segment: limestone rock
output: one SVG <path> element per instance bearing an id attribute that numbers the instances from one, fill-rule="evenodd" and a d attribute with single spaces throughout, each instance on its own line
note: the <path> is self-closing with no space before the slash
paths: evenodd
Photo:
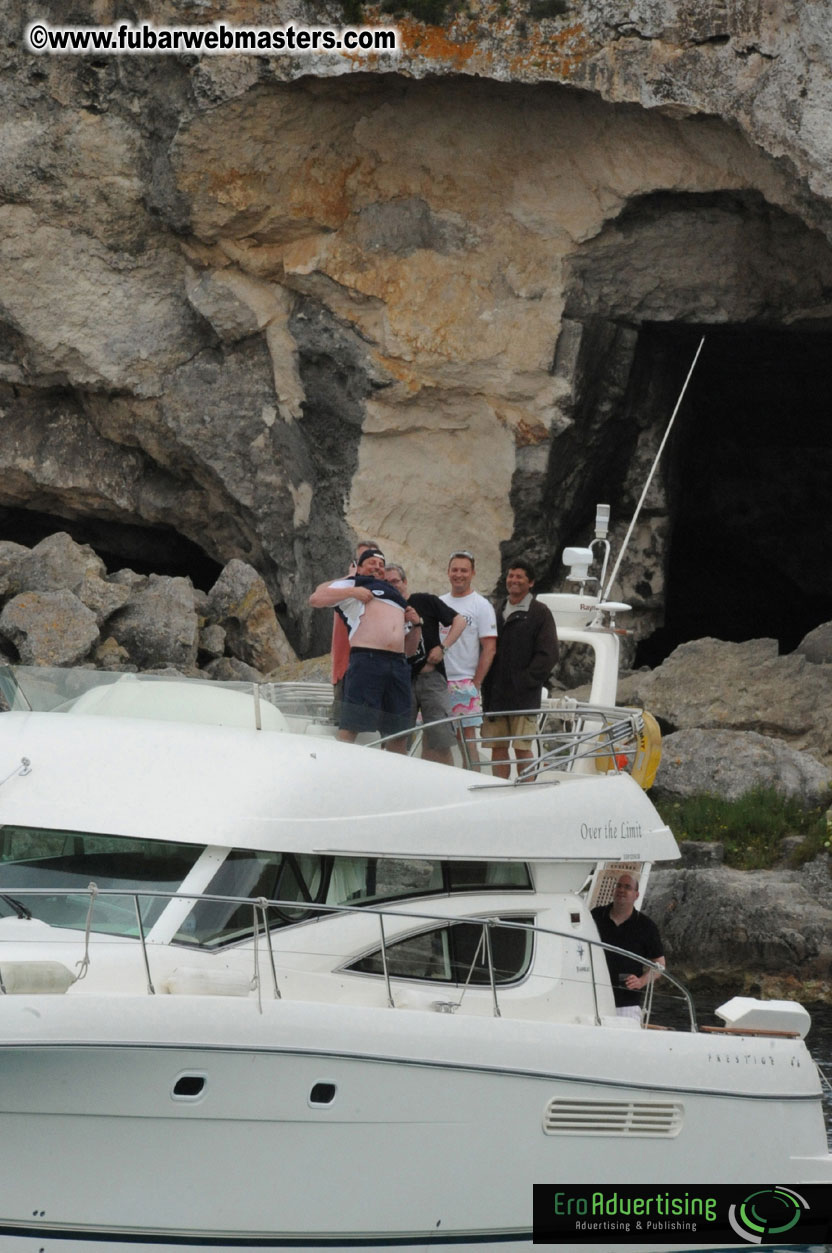
<path id="1" fill-rule="evenodd" d="M 210 592 L 206 611 L 208 618 L 222 626 L 225 631 L 227 647 L 237 658 L 261 673 L 267 673 L 281 664 L 294 659 L 294 654 L 277 620 L 273 605 L 264 581 L 252 567 L 240 560 L 232 560 L 226 566 Z"/>
<path id="2" fill-rule="evenodd" d="M 214 659 L 222 657 L 225 651 L 226 639 L 226 632 L 222 627 L 215 623 L 206 626 L 199 631 L 199 654 Z"/>
<path id="3" fill-rule="evenodd" d="M 106 567 L 90 546 L 76 544 L 67 532 L 57 532 L 40 541 L 30 552 L 19 560 L 16 566 L 16 579 L 23 591 L 54 591 L 66 589 L 77 593 L 88 577 L 100 580 L 106 573 Z"/>
<path id="4" fill-rule="evenodd" d="M 4 598 L 20 590 L 16 577 L 16 572 L 22 559 L 26 557 L 30 550 L 24 546 L 12 541 L 5 540 L 0 542 L 0 598 Z"/>
<path id="5" fill-rule="evenodd" d="M 257 333 L 262 328 L 255 313 L 234 291 L 232 286 L 223 280 L 222 271 L 219 275 L 205 274 L 188 286 L 188 298 L 196 310 L 209 321 L 220 338 L 232 343 Z"/>
<path id="6" fill-rule="evenodd" d="M 148 581 L 148 576 L 139 574 L 127 568 L 123 568 L 109 576 L 107 581 L 117 585 L 122 585 L 127 587 L 132 591 L 146 586 Z"/>
<path id="7" fill-rule="evenodd" d="M 26 556 L 31 550 L 25 546 L 12 541 L 2 540 L 0 543 L 0 570 L 12 564 Z"/>
<path id="8" fill-rule="evenodd" d="M 0 12 L 2 135 L 0 184 L 0 498 L 3 505 L 77 519 L 174 528 L 221 565 L 236 557 L 257 568 L 301 652 L 324 651 L 325 617 L 310 614 L 305 599 L 317 581 L 343 569 L 356 533 L 375 534 L 424 590 L 444 590 L 445 555 L 460 544 L 477 550 L 479 590 L 491 592 L 506 558 L 522 551 L 554 580 L 565 527 L 586 516 L 589 492 L 602 482 L 627 504 L 659 437 L 628 404 L 630 383 L 642 369 L 643 324 L 825 326 L 832 287 L 832 146 L 829 135 L 832 58 L 824 4 L 587 0 L 585 4 L 479 0 L 435 10 L 435 26 L 403 13 L 400 50 L 369 57 L 36 57 L 24 48 L 25 0 L 8 0 Z M 673 517 L 659 475 L 621 573 L 621 596 L 635 604 L 641 638 L 662 622 Z M 192 7 L 202 19 L 282 21 L 298 7 L 273 0 L 188 4 L 147 0 L 141 14 L 161 22 Z"/>
<path id="9" fill-rule="evenodd" d="M 151 575 L 145 584 L 132 593 L 125 607 L 112 616 L 108 624 L 108 630 L 117 642 L 126 650 L 131 661 L 143 670 L 172 667 L 187 671 L 195 669 L 198 644 L 198 618 L 194 607 L 192 586 L 189 579 L 155 575 Z"/>
<path id="10" fill-rule="evenodd" d="M 205 671 L 212 679 L 222 681 L 234 681 L 260 684 L 263 680 L 263 675 L 256 669 L 235 657 L 221 657 L 209 663 Z"/>
<path id="11" fill-rule="evenodd" d="M 184 273 L 184 261 L 160 235 L 142 255 L 116 254 L 76 228 L 71 212 L 58 225 L 39 217 L 28 205 L 5 204 L 0 208 L 0 308 L 18 330 L 25 346 L 26 381 L 123 388 L 146 394 L 159 391 L 163 372 L 192 355 L 199 342 L 192 314 L 171 276 Z"/>
<path id="12" fill-rule="evenodd" d="M 801 979 L 829 979 L 832 974 L 832 882 L 826 857 L 797 870 L 738 871 L 728 868 L 656 869 L 651 876 L 644 909 L 661 931 L 669 967 L 684 977 L 706 974 L 717 980 L 744 986 L 750 974 L 754 979 L 767 972 L 783 975 L 792 974 Z"/>
<path id="13" fill-rule="evenodd" d="M 276 682 L 309 682 L 331 684 L 331 658 L 329 653 L 321 656 L 295 660 L 282 665 L 266 676 L 269 681 Z"/>
<path id="14" fill-rule="evenodd" d="M 783 796 L 800 801 L 806 808 L 827 807 L 832 803 L 832 774 L 808 753 L 793 749 L 780 740 L 754 732 L 689 729 L 676 732 L 662 739 L 662 757 L 654 786 L 656 796 L 677 800 L 701 794 L 713 794 L 728 800 L 735 800 L 754 788 L 772 787 Z"/>
<path id="15" fill-rule="evenodd" d="M 681 855 L 681 867 L 688 868 L 705 866 L 713 867 L 722 863 L 724 859 L 724 846 L 721 842 L 712 841 L 683 840 L 678 842 Z"/>
<path id="16" fill-rule="evenodd" d="M 83 661 L 100 636 L 94 615 L 75 595 L 66 590 L 56 591 L 28 591 L 13 597 L 6 605 L 0 615 L 0 634 L 15 647 L 23 664 L 41 666 L 73 666 Z"/>
<path id="17" fill-rule="evenodd" d="M 93 658 L 96 668 L 106 671 L 130 670 L 136 671 L 137 667 L 130 662 L 129 653 L 112 637 L 108 637 L 101 642 L 93 653 Z"/>
<path id="18" fill-rule="evenodd" d="M 832 622 L 822 624 L 807 634 L 794 651 L 811 662 L 819 665 L 832 663 Z"/>
<path id="19" fill-rule="evenodd" d="M 95 615 L 99 628 L 114 613 L 125 605 L 130 596 L 130 586 L 103 579 L 96 574 L 87 571 L 80 585 L 75 588 L 79 598 Z"/>
<path id="20" fill-rule="evenodd" d="M 750 731 L 784 740 L 790 747 L 810 752 L 824 766 L 832 765 L 832 666 L 815 665 L 799 654 L 780 656 L 775 640 L 753 640 L 737 644 L 706 638 L 678 646 L 662 665 L 653 671 L 637 671 L 621 684 L 619 698 L 623 703 L 640 705 L 650 710 L 670 730 L 702 729 Z"/>

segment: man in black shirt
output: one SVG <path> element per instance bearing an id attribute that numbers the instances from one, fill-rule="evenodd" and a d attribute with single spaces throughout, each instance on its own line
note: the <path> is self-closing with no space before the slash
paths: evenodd
<path id="1" fill-rule="evenodd" d="M 467 619 L 450 608 L 438 597 L 428 593 L 416 593 L 409 595 L 406 575 L 401 565 L 391 564 L 386 567 L 385 578 L 418 614 L 420 619 L 421 638 L 414 651 L 405 646 L 411 668 L 414 703 L 414 724 L 417 713 L 421 713 L 423 722 L 427 723 L 449 717 L 452 713 L 443 660 L 445 652 L 463 632 L 467 624 Z M 452 765 L 452 750 L 456 737 L 453 727 L 448 725 L 430 728 L 423 735 L 422 758 L 445 764 Z M 444 642 L 440 643 L 439 624 L 451 628 Z"/>
<path id="2" fill-rule="evenodd" d="M 640 997 L 641 990 L 658 976 L 657 972 L 639 962 L 638 957 L 646 958 L 663 967 L 665 963 L 662 944 L 658 930 L 652 920 L 634 908 L 639 892 L 638 877 L 630 872 L 623 872 L 618 878 L 612 904 L 591 910 L 601 940 L 626 950 L 636 956 L 628 957 L 605 950 L 617 1014 L 641 1020 Z"/>

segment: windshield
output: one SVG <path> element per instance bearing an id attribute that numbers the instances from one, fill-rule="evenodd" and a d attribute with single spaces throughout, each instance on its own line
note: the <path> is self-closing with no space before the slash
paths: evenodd
<path id="1" fill-rule="evenodd" d="M 149 932 L 168 904 L 168 898 L 142 895 L 144 891 L 199 893 L 188 913 L 174 922 L 173 943 L 211 948 L 249 939 L 254 931 L 254 905 L 263 899 L 282 903 L 266 907 L 270 929 L 286 926 L 321 914 L 320 906 L 365 905 L 448 893 L 531 888 L 528 868 L 521 863 L 455 862 L 390 858 L 344 857 L 238 849 L 212 851 L 207 863 L 201 862 L 206 846 L 75 831 L 6 825 L 0 827 L 0 916 L 25 912 L 57 928 L 84 929 L 90 908 L 89 887 L 124 890 L 124 896 L 98 896 L 89 922 L 93 931 L 127 937 L 139 936 L 136 901 L 138 897 L 143 930 Z M 54 895 L 29 896 L 24 889 L 55 889 Z M 233 897 L 237 900 L 215 900 L 208 897 Z"/>
<path id="2" fill-rule="evenodd" d="M 101 888 L 125 889 L 125 897 L 104 897 L 96 900 L 91 923 L 92 930 L 111 935 L 138 936 L 139 930 L 133 893 L 144 888 L 175 893 L 203 852 L 204 846 L 71 831 L 4 825 L 0 829 L 0 914 L 20 913 L 15 901 L 33 916 L 55 927 L 84 929 L 90 904 L 89 883 Z M 168 903 L 167 898 L 140 897 L 141 917 L 145 930 L 150 928 Z M 62 889 L 55 896 L 26 896 L 24 889 Z M 74 887 L 79 890 L 78 896 L 66 891 Z"/>
<path id="3" fill-rule="evenodd" d="M 299 906 L 270 906 L 267 911 L 270 927 L 286 925 L 310 915 L 309 906 L 322 903 L 329 860 L 316 855 L 260 852 L 236 849 L 229 853 L 206 889 L 206 896 L 245 897 L 253 903 L 241 905 L 233 902 L 204 900 L 197 901 L 174 938 L 175 942 L 211 947 L 250 936 L 254 927 L 254 904 L 261 899 L 297 902 Z"/>

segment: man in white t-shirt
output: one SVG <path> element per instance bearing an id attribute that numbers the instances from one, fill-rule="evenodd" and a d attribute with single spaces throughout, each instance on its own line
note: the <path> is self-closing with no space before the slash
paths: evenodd
<path id="1" fill-rule="evenodd" d="M 497 637 L 496 611 L 487 599 L 471 589 L 475 570 L 475 558 L 468 550 L 458 550 L 450 555 L 448 570 L 450 591 L 439 598 L 466 619 L 467 625 L 461 636 L 445 653 L 445 666 L 453 714 L 462 718 L 462 733 L 470 760 L 476 765 L 479 761 L 475 729 L 482 724 L 481 686 L 495 656 Z M 448 631 L 444 628 L 439 633 L 444 638 Z"/>

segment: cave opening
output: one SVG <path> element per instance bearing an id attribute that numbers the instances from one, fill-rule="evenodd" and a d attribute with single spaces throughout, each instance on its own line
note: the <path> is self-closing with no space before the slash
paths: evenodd
<path id="1" fill-rule="evenodd" d="M 0 539 L 13 541 L 30 548 L 48 536 L 58 532 L 66 532 L 76 543 L 89 545 L 104 562 L 109 574 L 127 566 L 138 574 L 153 574 L 189 577 L 196 588 L 207 592 L 214 585 L 223 567 L 208 556 L 197 544 L 183 536 L 174 527 L 144 526 L 92 517 L 69 518 L 21 507 L 0 507 Z"/>
<path id="2" fill-rule="evenodd" d="M 653 413 L 639 415 L 663 431 L 701 334 L 707 338 L 660 468 L 665 489 L 668 525 L 665 561 L 664 625 L 639 643 L 634 664 L 659 665 L 678 644 L 707 635 L 732 642 L 763 637 L 778 639 L 781 652 L 791 652 L 809 630 L 832 619 L 832 520 L 826 499 L 832 476 L 832 374 L 832 325 L 821 322 L 788 326 L 743 324 L 700 327 L 654 324 L 641 328 L 631 381 Z"/>

